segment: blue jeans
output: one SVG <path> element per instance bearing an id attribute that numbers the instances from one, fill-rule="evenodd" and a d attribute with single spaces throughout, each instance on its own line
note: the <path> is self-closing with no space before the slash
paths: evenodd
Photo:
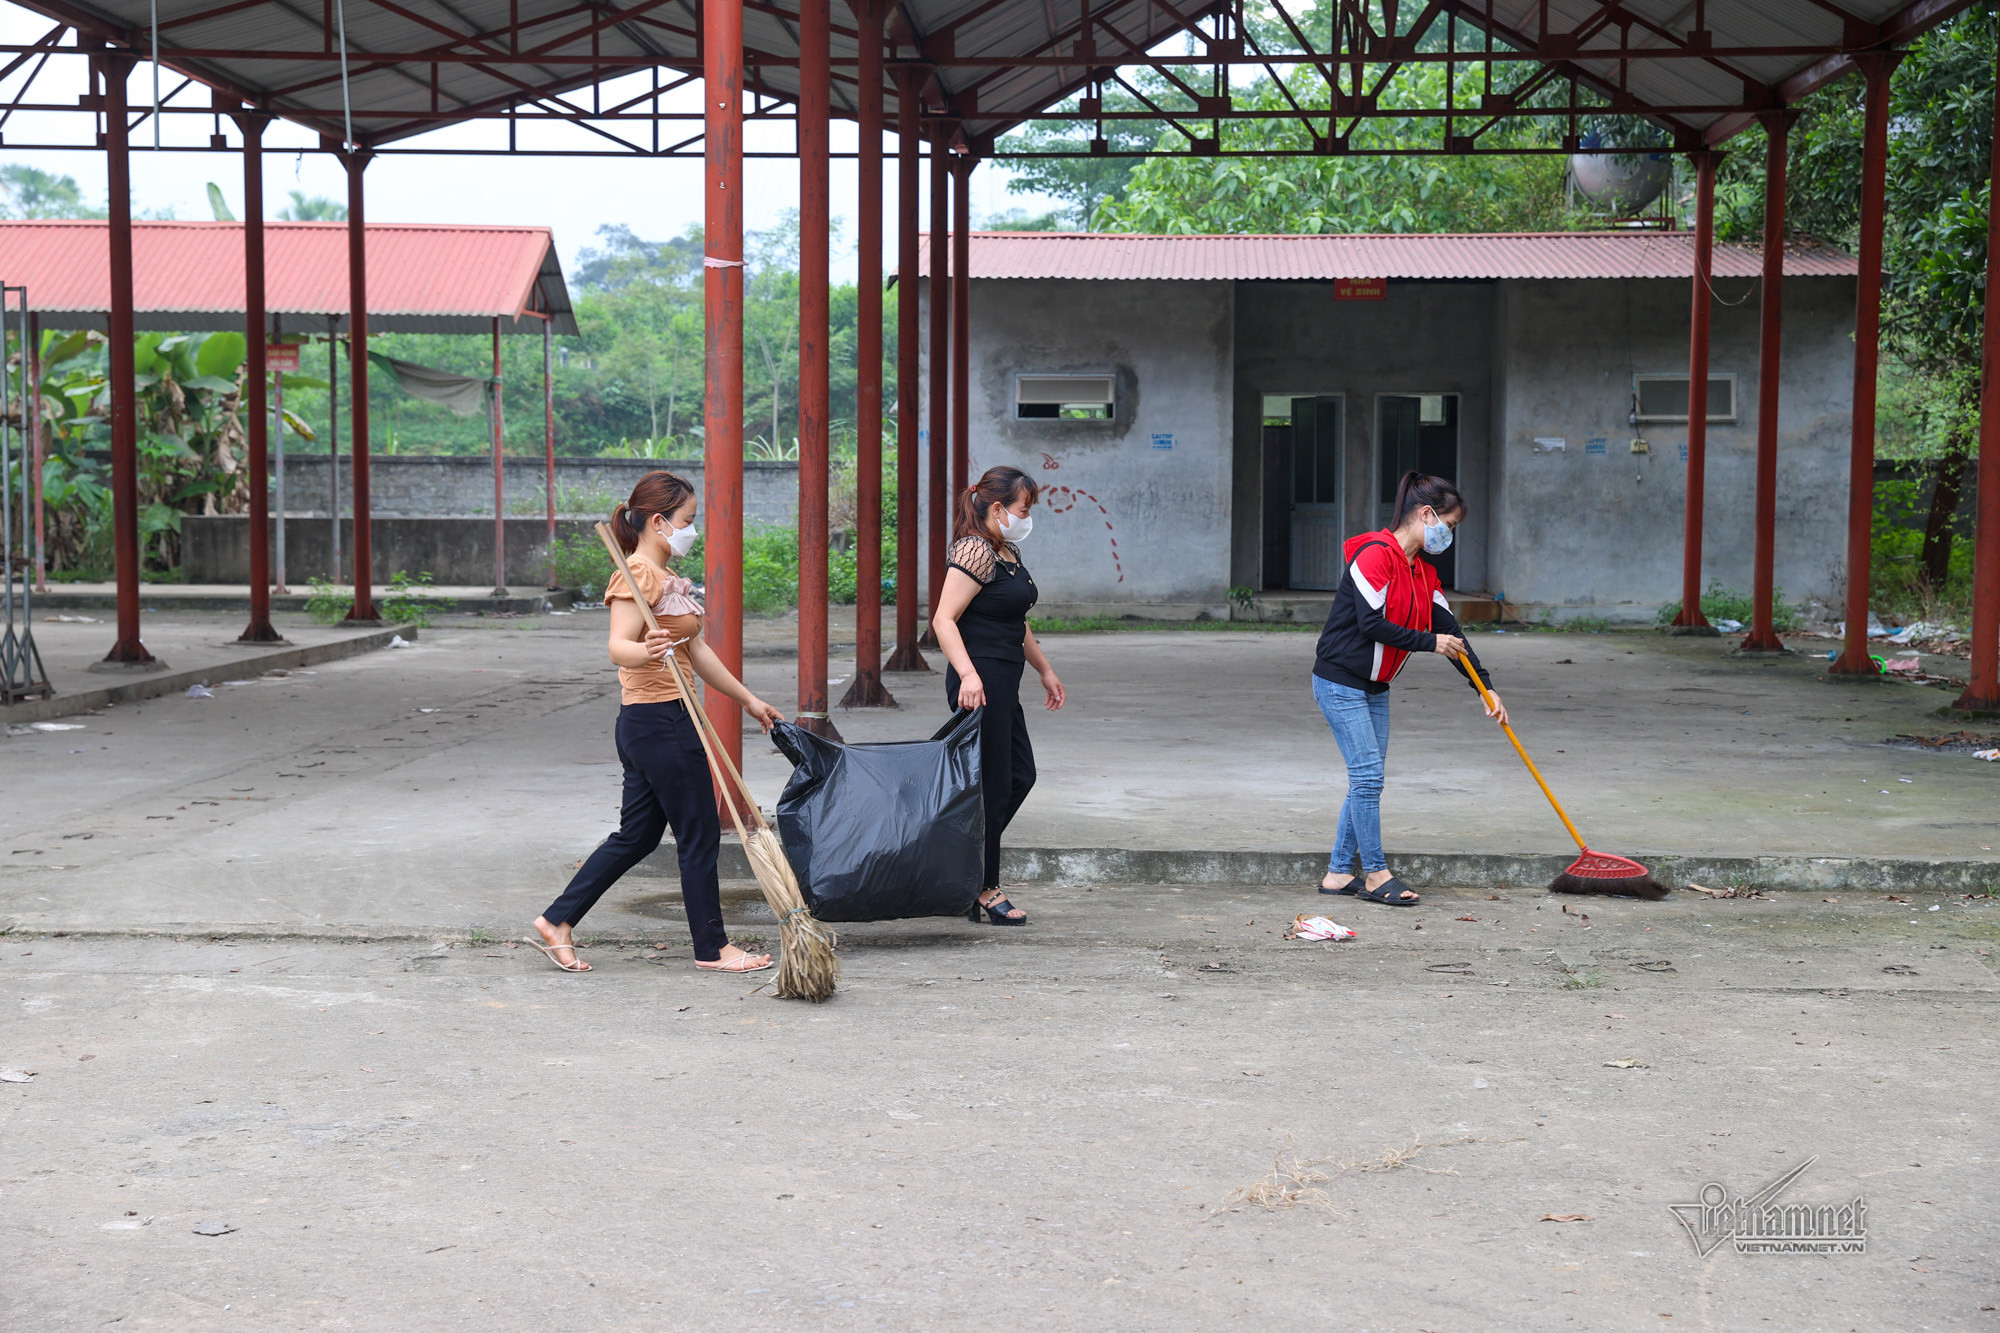
<path id="1" fill-rule="evenodd" d="M 1358 855 L 1363 875 L 1387 868 L 1380 835 L 1380 803 L 1390 731 L 1389 695 L 1387 691 L 1372 694 L 1314 676 L 1311 681 L 1317 702 L 1346 761 L 1349 784 L 1329 862 L 1329 873 L 1351 874 Z"/>

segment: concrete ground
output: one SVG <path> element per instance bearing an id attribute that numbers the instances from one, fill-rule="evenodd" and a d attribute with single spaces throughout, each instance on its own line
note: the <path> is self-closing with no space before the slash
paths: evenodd
<path id="1" fill-rule="evenodd" d="M 425 630 L 411 647 L 217 687 L 216 699 L 160 698 L 70 719 L 76 730 L 22 731 L 0 741 L 12 798 L 1 812 L 0 916 L 37 929 L 177 924 L 418 931 L 513 928 L 531 917 L 616 820 L 619 778 L 610 738 L 617 684 L 602 655 L 603 612 L 575 614 L 490 620 L 454 617 Z M 1809 661 L 1757 666 L 1723 660 L 1712 645 L 1649 635 L 1483 635 L 1479 644 L 1527 744 L 1593 844 L 1610 850 L 1934 857 L 1992 861 L 2000 768 L 1966 754 L 1883 745 L 1885 738 L 1958 726 L 1930 716 L 1945 692 L 1916 685 L 1838 686 L 1819 682 Z M 1042 781 L 1008 836 L 1016 847 L 1325 848 L 1344 793 L 1344 773 L 1305 685 L 1310 635 L 1215 632 L 1057 636 L 1049 649 L 1071 692 L 1068 708 L 1032 717 Z M 1423 660 L 1399 683 L 1384 821 L 1389 850 L 1563 851 L 1566 836 L 1503 738 L 1441 660 Z M 837 713 L 853 739 L 926 735 L 946 717 L 941 675 L 891 677 L 903 709 Z M 774 805 L 789 767 L 761 740 L 747 745 L 747 770 L 765 805 Z M 754 689 L 789 707 L 797 688 L 791 662 L 758 657 L 746 669 Z M 160 612 L 154 642 L 170 624 L 219 642 L 223 626 Z M 615 894 L 593 924 L 643 929 Z"/>
<path id="2" fill-rule="evenodd" d="M 411 647 L 135 704 L 0 738 L 0 965 L 17 1009 L 0 1032 L 5 1327 L 708 1328 L 745 1318 L 790 1327 L 1148 1329 L 1253 1320 L 1275 1328 L 1981 1328 L 1996 1320 L 1994 1169 L 1983 1129 L 1995 1094 L 1996 908 L 1983 896 L 1783 893 L 1771 899 L 1561 902 L 1534 888 L 1432 890 L 1414 911 L 1317 896 L 1307 885 L 1028 885 L 1021 931 L 937 919 L 843 927 L 843 986 L 824 1007 L 771 1000 L 761 980 L 694 973 L 674 881 L 635 873 L 585 923 L 594 973 L 569 977 L 511 942 L 615 820 L 618 788 L 601 612 L 438 623 Z M 1510 635 L 1479 640 L 1526 740 L 1607 846 L 1815 848 L 1987 856 L 1997 766 L 1880 743 L 1901 732 L 1939 732 L 1937 689 L 1823 685 L 1809 664 L 1743 665 L 1703 644 L 1641 636 Z M 1034 722 L 1044 779 L 1012 835 L 1020 846 L 1323 846 L 1341 795 L 1340 769 L 1304 685 L 1311 636 L 1184 632 L 1052 638 L 1073 705 Z M 1391 847 L 1560 847 L 1561 834 L 1497 734 L 1440 662 L 1420 661 L 1399 690 L 1389 818 Z M 1711 1182 L 1742 1196 L 1812 1157 L 1783 1202 L 1866 1204 L 1865 1254 L 1700 1256 L 1671 1210 Z M 923 735 L 945 716 L 939 676 L 892 678 L 905 710 L 838 716 L 849 736 Z M 770 915 L 747 885 L 729 884 L 725 910 L 742 943 L 769 938 Z M 1294 914 L 1325 911 L 1362 933 L 1340 946 L 1283 940 Z M 753 656 L 752 685 L 789 705 L 792 664 Z M 774 800 L 783 766 L 752 744 L 752 780 Z M 222 633 L 221 621 L 157 613 L 193 639 Z M 753 626 L 753 650 L 781 652 L 787 625 Z"/>
<path id="3" fill-rule="evenodd" d="M 1997 925 L 1990 902 L 1588 902 L 1588 923 L 1541 895 L 1439 895 L 1418 911 L 1339 909 L 1361 937 L 1341 946 L 1283 941 L 1288 916 L 1325 903 L 1278 888 L 1103 887 L 1041 891 L 1025 931 L 932 920 L 844 928 L 842 989 L 823 1007 L 771 1000 L 757 980 L 693 973 L 683 936 L 587 951 L 597 970 L 573 977 L 493 940 L 357 944 L 305 938 L 145 940 L 13 934 L 0 943 L 14 1014 L 0 1038 L 0 1065 L 35 1077 L 0 1087 L 7 1139 L 0 1235 L 9 1328 L 634 1329 L 792 1328 L 1541 1330 L 1667 1328 L 1817 1330 L 1969 1329 L 2000 1324 L 1993 1147 Z M 1748 1195 L 1811 1158 L 1780 1203 L 1866 1205 L 1864 1254 L 1698 1254 L 1669 1206 L 1696 1202 L 1705 1184 Z M 311 838 L 297 843 L 293 883 L 334 871 Z M 461 877 L 443 840 L 424 860 L 433 878 Z M 1264 1182 L 1269 1210 L 1242 1197 Z"/>

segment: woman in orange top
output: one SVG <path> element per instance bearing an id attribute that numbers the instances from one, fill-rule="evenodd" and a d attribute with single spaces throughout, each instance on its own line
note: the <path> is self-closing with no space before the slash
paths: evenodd
<path id="1" fill-rule="evenodd" d="M 654 850 L 670 826 L 677 846 L 682 893 L 698 969 L 746 973 L 771 966 L 769 954 L 752 955 L 729 943 L 721 918 L 717 865 L 720 831 L 718 811 L 704 749 L 664 655 L 677 652 L 682 668 L 735 701 L 767 731 L 782 715 L 743 686 L 700 637 L 701 607 L 691 598 L 692 582 L 671 572 L 670 562 L 686 554 L 695 541 L 696 500 L 690 483 L 666 471 L 648 473 L 610 521 L 615 537 L 628 555 L 637 591 L 652 608 L 660 628 L 650 631 L 623 573 L 612 574 L 604 598 L 610 610 L 609 655 L 618 668 L 623 697 L 614 737 L 625 775 L 620 827 L 588 858 L 565 890 L 534 924 L 540 938 L 527 940 L 566 971 L 588 971 L 591 966 L 575 956 L 572 928 L 615 881 Z"/>

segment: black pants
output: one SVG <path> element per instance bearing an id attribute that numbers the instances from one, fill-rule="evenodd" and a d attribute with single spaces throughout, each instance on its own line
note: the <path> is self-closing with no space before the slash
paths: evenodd
<path id="1" fill-rule="evenodd" d="M 1024 662 L 974 658 L 972 663 L 986 690 L 986 703 L 981 722 L 982 780 L 986 819 L 986 841 L 983 886 L 998 887 L 1001 836 L 1032 789 L 1036 779 L 1035 760 L 1019 695 Z M 946 675 L 947 706 L 957 708 L 961 680 L 955 668 L 948 667 Z"/>
<path id="2" fill-rule="evenodd" d="M 682 894 L 697 960 L 715 961 L 728 940 L 721 917 L 717 863 L 720 827 L 712 780 L 695 726 L 681 701 L 622 705 L 615 729 L 616 749 L 624 769 L 621 826 L 593 852 L 544 916 L 551 924 L 577 923 L 622 875 L 660 846 L 664 832 L 671 826 L 677 846 Z"/>

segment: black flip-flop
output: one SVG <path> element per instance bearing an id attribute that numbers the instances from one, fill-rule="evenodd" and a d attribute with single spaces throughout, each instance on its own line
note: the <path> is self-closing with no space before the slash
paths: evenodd
<path id="1" fill-rule="evenodd" d="M 1366 900 L 1399 907 L 1412 907 L 1419 904 L 1420 899 L 1415 896 L 1406 898 L 1399 896 L 1406 892 L 1414 894 L 1414 891 L 1393 875 L 1374 889 L 1362 888 L 1355 896 Z M 1356 886 L 1365 884 L 1365 880 L 1356 880 Z"/>
<path id="2" fill-rule="evenodd" d="M 1366 881 L 1361 877 L 1357 877 L 1350 880 L 1346 886 L 1337 889 L 1327 888 L 1323 883 L 1318 887 L 1321 894 L 1337 896 L 1355 896 L 1359 887 Z"/>

